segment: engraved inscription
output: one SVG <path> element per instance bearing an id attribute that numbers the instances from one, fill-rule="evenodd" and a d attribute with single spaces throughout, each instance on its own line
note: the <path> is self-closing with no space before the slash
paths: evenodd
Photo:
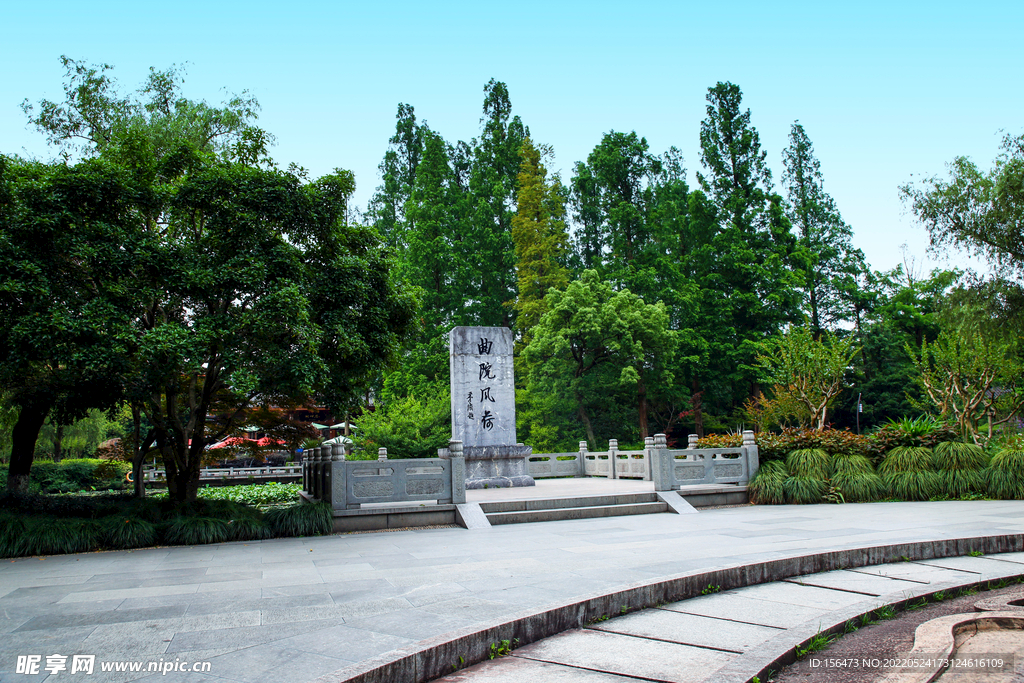
<path id="1" fill-rule="evenodd" d="M 689 467 L 675 467 L 675 478 L 680 481 L 689 480 L 702 480 L 705 476 L 705 468 L 702 466 L 698 467 Z"/>
<path id="2" fill-rule="evenodd" d="M 353 496 L 361 498 L 366 498 L 390 496 L 394 495 L 394 488 L 392 482 L 358 482 L 353 484 Z"/>
<path id="3" fill-rule="evenodd" d="M 715 473 L 716 477 L 738 477 L 742 476 L 743 470 L 742 465 L 736 464 L 731 464 L 727 465 L 719 465 L 715 467 Z"/>
<path id="4" fill-rule="evenodd" d="M 406 494 L 412 496 L 435 495 L 443 492 L 443 482 L 438 479 L 430 480 L 406 481 Z"/>

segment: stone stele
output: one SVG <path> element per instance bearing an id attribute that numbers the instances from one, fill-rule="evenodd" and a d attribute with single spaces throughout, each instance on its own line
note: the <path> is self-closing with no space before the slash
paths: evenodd
<path id="1" fill-rule="evenodd" d="M 449 335 L 452 423 L 452 439 L 461 441 L 466 462 L 466 485 L 469 489 L 493 487 L 531 486 L 535 483 L 528 473 L 526 458 L 532 452 L 530 448 L 516 443 L 515 394 L 513 366 L 513 337 L 510 329 L 498 327 L 455 327 Z"/>

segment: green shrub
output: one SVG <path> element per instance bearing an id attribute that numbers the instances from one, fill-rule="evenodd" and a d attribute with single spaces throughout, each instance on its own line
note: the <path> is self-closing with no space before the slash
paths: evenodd
<path id="1" fill-rule="evenodd" d="M 0 492 L 0 507 L 11 512 L 17 512 L 27 515 L 48 515 L 61 518 L 73 517 L 88 518 L 104 517 L 124 510 L 131 503 L 131 496 L 119 493 L 61 494 L 46 495 L 37 493 L 14 493 Z"/>
<path id="2" fill-rule="evenodd" d="M 333 529 L 333 517 L 330 505 L 322 502 L 311 504 L 301 504 L 283 508 L 271 509 L 264 518 L 275 536 L 282 537 L 308 536 L 330 534 Z"/>
<path id="3" fill-rule="evenodd" d="M 980 446 L 955 441 L 940 443 L 934 447 L 934 464 L 937 469 L 951 471 L 979 471 L 988 465 L 988 458 Z"/>
<path id="4" fill-rule="evenodd" d="M 866 456 L 860 455 L 834 455 L 830 460 L 830 472 L 831 476 L 840 475 L 863 474 L 874 474 L 875 470 L 870 460 Z"/>
<path id="5" fill-rule="evenodd" d="M 940 470 L 938 473 L 940 492 L 951 498 L 961 498 L 973 493 L 983 493 L 986 489 L 986 477 L 984 470 L 950 469 L 948 470 Z"/>
<path id="6" fill-rule="evenodd" d="M 728 434 L 709 434 L 697 440 L 697 448 L 737 448 L 742 446 L 742 435 L 737 433 L 730 433 Z"/>
<path id="7" fill-rule="evenodd" d="M 168 543 L 176 545 L 200 545 L 214 543 L 219 543 L 231 540 L 231 531 L 227 522 L 222 519 L 207 517 L 183 515 L 179 515 L 170 522 L 163 534 L 164 538 Z"/>
<path id="8" fill-rule="evenodd" d="M 137 517 L 126 515 L 117 515 L 101 519 L 102 529 L 102 538 L 104 546 L 114 549 L 125 549 L 151 546 L 156 543 L 157 533 L 155 525 L 151 522 Z"/>
<path id="9" fill-rule="evenodd" d="M 885 498 L 889 493 L 883 480 L 876 473 L 869 471 L 848 470 L 834 474 L 831 480 L 832 485 L 840 491 L 847 502 L 872 502 Z"/>
<path id="10" fill-rule="evenodd" d="M 987 474 L 987 485 L 988 493 L 993 497 L 1001 499 L 1024 499 L 1024 450 L 1014 449 L 1003 449 L 992 458 Z"/>
<path id="11" fill-rule="evenodd" d="M 750 502 L 754 504 L 780 505 L 785 503 L 785 494 L 782 483 L 788 478 L 789 474 L 784 464 L 780 461 L 768 461 L 761 464 L 758 471 L 749 483 L 748 492 Z"/>
<path id="12" fill-rule="evenodd" d="M 65 459 L 58 463 L 42 461 L 34 463 L 30 477 L 32 482 L 38 485 L 44 493 L 64 493 L 93 490 L 120 489 L 124 487 L 124 474 L 131 469 L 129 464 L 120 462 L 90 458 L 83 459 Z"/>
<path id="13" fill-rule="evenodd" d="M 78 553 L 93 550 L 99 547 L 102 534 L 101 526 L 96 520 L 76 519 L 58 519 L 46 517 L 37 517 L 28 519 L 23 536 L 24 540 L 23 555 L 48 555 Z"/>
<path id="14" fill-rule="evenodd" d="M 804 476 L 791 476 L 782 483 L 787 503 L 793 504 L 808 504 L 821 503 L 828 486 L 823 481 L 816 478 Z"/>
<path id="15" fill-rule="evenodd" d="M 24 555 L 27 549 L 25 540 L 26 526 L 24 519 L 19 515 L 8 513 L 0 513 L 0 557 L 18 557 Z"/>
<path id="16" fill-rule="evenodd" d="M 126 507 L 126 513 L 145 521 L 155 524 L 161 521 L 165 515 L 165 510 L 169 505 L 166 500 L 162 500 L 155 497 L 148 496 L 140 499 L 135 498 L 131 500 Z"/>
<path id="17" fill-rule="evenodd" d="M 271 528 L 264 519 L 252 517 L 239 517 L 228 522 L 232 540 L 238 541 L 261 540 L 267 539 L 273 537 L 273 532 Z"/>
<path id="18" fill-rule="evenodd" d="M 932 448 L 940 443 L 958 440 L 959 436 L 956 427 L 927 416 L 923 416 L 914 420 L 906 419 L 890 422 L 872 433 L 868 439 L 867 455 L 876 461 L 885 457 L 888 452 L 897 447 L 919 447 Z"/>
<path id="19" fill-rule="evenodd" d="M 936 496 L 941 492 L 941 482 L 937 473 L 929 471 L 910 471 L 895 470 L 884 473 L 882 478 L 892 495 L 897 498 L 909 501 L 924 501 Z"/>
<path id="20" fill-rule="evenodd" d="M 921 473 L 933 471 L 933 454 L 929 448 L 912 446 L 896 446 L 889 451 L 878 467 L 878 472 L 884 475 L 899 473 Z"/>
<path id="21" fill-rule="evenodd" d="M 847 430 L 830 429 L 818 430 L 803 428 L 785 428 L 779 433 L 762 432 L 756 435 L 756 440 L 759 450 L 759 457 L 764 460 L 784 459 L 792 450 L 819 449 L 831 454 L 866 454 L 868 445 L 867 437 L 857 435 Z"/>
<path id="22" fill-rule="evenodd" d="M 793 476 L 819 479 L 823 480 L 827 478 L 829 470 L 829 455 L 822 449 L 799 449 L 790 452 L 786 458 L 786 467 Z"/>

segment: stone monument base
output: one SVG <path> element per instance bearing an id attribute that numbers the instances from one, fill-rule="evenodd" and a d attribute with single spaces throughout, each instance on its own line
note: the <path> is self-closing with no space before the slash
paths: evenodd
<path id="1" fill-rule="evenodd" d="M 527 457 L 532 454 L 532 447 L 520 445 L 513 446 L 463 446 L 466 470 L 466 489 L 478 489 L 535 486 L 535 482 L 528 472 Z M 449 449 L 439 449 L 439 457 L 449 458 Z"/>

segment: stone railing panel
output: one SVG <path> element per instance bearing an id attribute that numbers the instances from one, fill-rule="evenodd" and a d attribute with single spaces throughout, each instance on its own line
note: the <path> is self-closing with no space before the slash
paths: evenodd
<path id="1" fill-rule="evenodd" d="M 648 451 L 617 451 L 615 455 L 615 478 L 635 478 L 639 479 L 650 480 L 650 473 Z"/>
<path id="2" fill-rule="evenodd" d="M 409 502 L 425 500 L 450 502 L 452 498 L 451 461 L 439 459 L 388 460 L 384 463 L 372 461 L 345 461 L 346 477 L 346 508 L 356 508 L 365 503 L 400 502 Z"/>
<path id="3" fill-rule="evenodd" d="M 533 454 L 527 457 L 528 473 L 535 478 L 568 477 L 575 477 L 583 475 L 581 453 L 550 453 L 548 454 Z"/>
<path id="4" fill-rule="evenodd" d="M 746 430 L 743 434 L 743 445 L 739 447 L 700 449 L 696 448 L 697 439 L 695 435 L 691 435 L 686 449 L 670 450 L 666 448 L 664 435 L 655 435 L 656 446 L 648 451 L 652 460 L 652 472 L 656 490 L 673 490 L 682 486 L 724 484 L 746 485 L 759 468 L 758 449 L 752 432 Z"/>

